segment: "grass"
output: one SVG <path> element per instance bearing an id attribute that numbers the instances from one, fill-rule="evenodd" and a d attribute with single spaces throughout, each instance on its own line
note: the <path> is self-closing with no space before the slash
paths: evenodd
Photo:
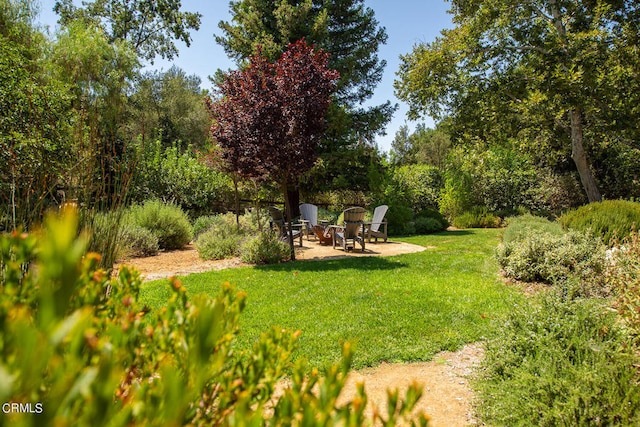
<path id="1" fill-rule="evenodd" d="M 390 257 L 374 257 L 319 261 L 302 261 L 269 266 L 236 268 L 189 275 L 182 279 L 190 295 L 201 293 L 216 294 L 223 282 L 229 282 L 248 294 L 248 303 L 241 319 L 241 334 L 238 341 L 240 347 L 249 348 L 259 335 L 272 325 L 302 332 L 296 357 L 306 357 L 313 366 L 320 366 L 340 360 L 340 341 L 349 340 L 357 343 L 353 367 L 374 366 L 382 361 L 395 362 L 428 361 L 439 351 L 457 349 L 466 343 L 481 340 L 491 333 L 495 320 L 503 317 L 522 297 L 497 280 L 498 267 L 492 254 L 499 240 L 499 230 L 487 229 L 449 232 L 406 238 L 401 240 L 431 248 L 424 252 Z M 169 295 L 168 287 L 160 281 L 144 284 L 141 299 L 154 309 L 161 308 Z"/>

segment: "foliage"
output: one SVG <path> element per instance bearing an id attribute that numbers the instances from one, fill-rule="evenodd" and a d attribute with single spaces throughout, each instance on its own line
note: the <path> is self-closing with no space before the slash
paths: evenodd
<path id="1" fill-rule="evenodd" d="M 193 226 L 193 232 L 194 240 L 197 240 L 198 236 L 205 232 L 210 228 L 216 223 L 217 215 L 203 215 L 205 216 L 200 216 L 194 221 Z"/>
<path id="2" fill-rule="evenodd" d="M 162 309 L 148 311 L 139 300 L 141 280 L 137 272 L 123 268 L 113 280 L 95 266 L 100 255 L 84 254 L 85 242 L 77 239 L 77 220 L 69 216 L 64 218 L 50 218 L 40 236 L 15 233 L 0 237 L 0 278 L 3 291 L 0 295 L 0 316 L 2 328 L 2 347 L 0 400 L 28 405 L 31 411 L 2 414 L 13 425 L 105 425 L 118 426 L 156 424 L 169 425 L 220 425 L 240 423 L 258 424 L 263 422 L 267 405 L 274 410 L 269 422 L 286 424 L 296 420 L 307 425 L 361 425 L 367 422 L 364 415 L 366 395 L 361 387 L 353 401 L 338 405 L 337 399 L 345 383 L 353 352 L 349 344 L 345 345 L 341 363 L 304 375 L 307 370 L 303 362 L 291 363 L 290 355 L 295 348 L 298 334 L 274 327 L 263 333 L 250 350 L 238 352 L 234 344 L 239 334 L 239 319 L 247 298 L 226 283 L 215 298 L 202 294 L 190 298 L 179 281 L 174 280 L 164 285 L 171 294 Z M 393 393 L 392 413 L 376 416 L 369 422 L 388 423 L 406 422 L 422 390 L 411 387 L 403 400 Z M 274 397 L 275 386 L 289 371 L 292 384 L 279 399 Z M 27 266 L 33 261 L 37 264 L 38 275 Z M 427 425 L 424 416 L 414 422 Z"/>
<path id="3" fill-rule="evenodd" d="M 557 237 L 561 237 L 564 233 L 559 223 L 551 221 L 547 218 L 535 216 L 530 214 L 526 214 L 515 217 L 507 218 L 507 227 L 504 232 L 502 240 L 504 244 L 510 244 L 516 242 L 526 241 L 529 235 L 538 234 L 548 234 Z"/>
<path id="4" fill-rule="evenodd" d="M 390 155 L 392 164 L 401 165 L 414 164 L 414 163 L 431 165 L 440 169 L 444 169 L 447 156 L 451 148 L 451 141 L 448 133 L 444 130 L 444 126 L 440 125 L 435 129 L 429 129 L 423 124 L 419 124 L 416 128 L 414 132 L 410 134 L 408 126 L 404 125 L 397 131 L 391 146 Z"/>
<path id="5" fill-rule="evenodd" d="M 279 240 L 277 234 L 269 231 L 266 231 L 244 241 L 240 247 L 240 257 L 243 262 L 261 265 L 262 264 L 273 264 L 289 260 L 290 253 L 288 244 Z"/>
<path id="6" fill-rule="evenodd" d="M 67 173 L 71 154 L 71 140 L 68 130 L 75 117 L 70 108 L 72 96 L 68 87 L 56 76 L 50 73 L 50 64 L 45 60 L 50 46 L 42 35 L 33 28 L 32 21 L 35 11 L 31 2 L 20 2 L 0 0 L 0 94 L 0 183 L 0 231 L 19 228 L 30 229 L 32 225 L 40 222 L 46 210 L 61 203 L 64 199 L 58 191 L 60 183 Z"/>
<path id="7" fill-rule="evenodd" d="M 516 232 L 508 232 L 510 240 L 502 243 L 496 250 L 496 255 L 499 263 L 508 277 L 518 280 L 530 282 L 536 281 L 560 285 L 573 276 L 585 280 L 589 279 L 598 281 L 602 287 L 602 275 L 605 265 L 605 255 L 604 246 L 599 238 L 587 233 L 572 231 L 560 235 L 550 226 L 551 232 L 545 232 L 539 221 L 535 220 L 515 227 L 520 229 Z"/>
<path id="8" fill-rule="evenodd" d="M 238 227 L 235 215 L 231 213 L 214 215 L 208 223 L 207 229 L 200 233 L 194 243 L 201 259 L 223 259 L 240 255 L 240 244 L 245 238 L 245 233 L 243 229 Z"/>
<path id="9" fill-rule="evenodd" d="M 482 363 L 482 375 L 477 384 L 481 401 L 478 407 L 482 421 L 490 425 L 538 425 L 542 426 L 565 425 L 633 425 L 640 422 L 640 390 L 637 386 L 637 372 L 634 366 L 638 360 L 629 349 L 627 335 L 620 327 L 614 315 L 598 300 L 579 299 L 563 300 L 552 292 L 538 304 L 516 306 L 506 322 L 501 322 L 499 334 L 487 343 L 485 357 Z"/>
<path id="10" fill-rule="evenodd" d="M 131 117 L 127 125 L 128 138 L 134 140 L 139 136 L 142 144 L 151 143 L 156 140 L 160 140 L 162 148 L 178 147 L 180 154 L 195 148 L 202 149 L 208 140 L 210 122 L 204 101 L 204 92 L 200 89 L 201 79 L 196 75 L 188 75 L 175 65 L 168 70 L 164 72 L 148 72 L 136 78 L 132 94 L 129 99 L 128 105 Z"/>
<path id="11" fill-rule="evenodd" d="M 397 182 L 396 186 L 404 189 L 405 195 L 414 211 L 420 211 L 426 209 L 438 209 L 438 199 L 444 186 L 444 180 L 441 172 L 438 168 L 424 164 L 416 164 L 399 167 L 393 172 L 393 179 Z"/>
<path id="12" fill-rule="evenodd" d="M 120 244 L 122 247 L 120 254 L 123 257 L 144 257 L 153 256 L 157 254 L 159 250 L 159 246 L 158 237 L 149 229 L 133 224 L 123 224 L 120 239 Z"/>
<path id="13" fill-rule="evenodd" d="M 174 204 L 166 204 L 159 200 L 155 199 L 145 201 L 142 205 L 132 205 L 127 213 L 127 221 L 140 227 L 148 229 L 157 237 L 159 248 L 169 250 L 181 248 L 190 242 L 192 237 L 192 227 L 187 216 L 181 208 Z"/>
<path id="14" fill-rule="evenodd" d="M 605 278 L 608 285 L 613 289 L 617 299 L 615 307 L 620 316 L 624 321 L 634 339 L 635 348 L 640 348 L 640 235 L 636 232 L 633 233 L 619 242 L 619 246 L 610 253 L 610 262 L 607 266 Z"/>
<path id="15" fill-rule="evenodd" d="M 190 46 L 191 39 L 189 30 L 199 30 L 201 14 L 181 11 L 181 0 L 161 0 L 154 2 L 138 0 L 84 1 L 82 8 L 77 7 L 72 0 L 57 0 L 53 9 L 60 15 L 60 21 L 63 25 L 67 25 L 71 22 L 78 21 L 85 25 L 90 24 L 99 26 L 109 37 L 109 43 L 127 41 L 135 50 L 140 58 L 151 61 L 158 55 L 170 61 L 178 52 L 173 40 L 178 40 Z"/>
<path id="16" fill-rule="evenodd" d="M 312 167 L 316 158 L 318 144 L 326 127 L 325 117 L 338 76 L 337 72 L 328 68 L 328 54 L 309 46 L 303 39 L 289 45 L 279 59 L 270 64 L 262 53 L 252 57 L 247 69 L 229 73 L 219 85 L 218 93 L 219 97 L 215 102 L 209 100 L 207 105 L 214 121 L 211 131 L 213 137 L 222 150 L 222 155 L 227 171 L 259 181 L 269 181 L 277 183 L 282 191 L 287 212 L 293 212 L 288 195 L 289 185 L 296 185 L 300 175 Z M 295 254 L 291 243 L 291 258 L 295 260 Z"/>
<path id="17" fill-rule="evenodd" d="M 454 227 L 463 229 L 466 228 L 491 228 L 500 227 L 502 220 L 498 217 L 491 213 L 489 211 L 486 207 L 475 207 L 470 210 L 459 215 L 454 218 L 452 223 Z"/>
<path id="18" fill-rule="evenodd" d="M 164 149 L 160 140 L 154 140 L 143 143 L 139 142 L 135 147 L 135 151 L 132 155 L 137 159 L 136 172 L 130 190 L 130 197 L 133 201 L 140 202 L 149 199 L 156 198 L 175 203 L 194 216 L 201 214 L 224 209 L 231 197 L 232 188 L 231 180 L 227 175 L 209 168 L 205 163 L 199 160 L 194 152 L 190 150 L 182 151 L 175 145 Z"/>
<path id="19" fill-rule="evenodd" d="M 414 221 L 415 233 L 418 234 L 428 234 L 440 231 L 446 229 L 438 219 L 429 217 L 416 217 Z"/>
<path id="20" fill-rule="evenodd" d="M 410 54 L 403 56 L 395 86 L 399 98 L 409 103 L 411 117 L 426 114 L 436 117 L 449 116 L 455 136 L 465 142 L 515 139 L 530 152 L 545 160 L 547 166 L 572 160 L 580 175 L 584 189 L 590 201 L 600 200 L 599 187 L 590 168 L 597 146 L 617 140 L 631 146 L 637 141 L 638 101 L 638 80 L 633 78 L 638 66 L 638 56 L 630 54 L 638 49 L 638 3 L 630 0 L 616 2 L 582 1 L 565 3 L 549 0 L 533 3 L 510 0 L 493 1 L 452 1 L 454 28 L 445 31 L 434 42 L 417 44 Z"/>
<path id="21" fill-rule="evenodd" d="M 589 204 L 567 212 L 560 217 L 558 221 L 563 227 L 583 231 L 590 230 L 595 234 L 601 237 L 606 244 L 610 245 L 613 241 L 623 239 L 629 236 L 631 232 L 640 228 L 640 203 L 621 200 L 607 200 L 602 202 Z"/>

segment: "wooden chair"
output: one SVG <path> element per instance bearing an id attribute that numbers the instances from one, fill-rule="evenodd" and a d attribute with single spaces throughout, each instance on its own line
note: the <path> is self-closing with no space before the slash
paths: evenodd
<path id="1" fill-rule="evenodd" d="M 283 212 L 278 208 L 274 206 L 270 206 L 268 210 L 271 217 L 270 223 L 273 230 L 275 228 L 279 235 L 280 240 L 287 243 L 289 242 L 289 235 L 291 234 L 293 240 L 299 239 L 299 245 L 302 246 L 302 239 L 303 235 L 302 224 L 292 224 L 292 230 L 288 230 L 287 223 Z"/>
<path id="2" fill-rule="evenodd" d="M 318 207 L 315 205 L 307 203 L 299 205 L 301 216 L 301 221 L 304 225 L 305 233 L 307 236 L 308 241 L 310 235 L 318 236 L 314 231 L 314 227 L 318 226 Z"/>
<path id="3" fill-rule="evenodd" d="M 384 218 L 388 209 L 388 205 L 381 205 L 375 208 L 372 221 L 365 223 L 365 230 L 364 235 L 370 243 L 373 237 L 376 243 L 378 238 L 383 238 L 385 243 L 387 240 L 387 222 Z M 382 231 L 380 229 L 382 225 Z"/>
<path id="4" fill-rule="evenodd" d="M 356 248 L 356 244 L 360 244 L 362 251 L 365 251 L 364 225 L 365 209 L 361 207 L 352 207 L 343 211 L 344 220 L 343 224 L 334 225 L 329 227 L 333 238 L 333 245 L 334 249 L 339 244 L 345 251 Z"/>

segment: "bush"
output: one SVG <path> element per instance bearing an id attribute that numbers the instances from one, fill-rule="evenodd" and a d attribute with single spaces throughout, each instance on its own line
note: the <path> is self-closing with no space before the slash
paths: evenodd
<path id="1" fill-rule="evenodd" d="M 563 227 L 573 229 L 584 231 L 591 229 L 596 235 L 601 236 L 606 244 L 610 245 L 613 239 L 619 240 L 629 236 L 632 231 L 640 229 L 640 203 L 621 200 L 609 200 L 589 204 L 568 212 L 561 216 L 558 220 Z"/>
<path id="2" fill-rule="evenodd" d="M 231 212 L 226 214 L 219 214 L 210 218 L 209 225 L 207 231 L 201 233 L 195 241 L 195 245 L 201 258 L 206 260 L 211 259 L 213 260 L 234 257 L 240 255 L 240 245 L 245 237 L 245 235 L 241 228 L 239 229 L 237 224 L 235 215 Z"/>
<path id="3" fill-rule="evenodd" d="M 168 249 L 166 250 L 180 249 L 191 241 L 192 233 L 192 228 L 189 220 L 187 216 L 181 208 L 173 204 L 166 204 L 158 200 L 150 200 L 141 205 L 135 205 L 130 208 L 128 221 L 136 225 L 150 230 L 157 238 L 160 249 Z"/>
<path id="4" fill-rule="evenodd" d="M 581 279 L 589 279 L 598 280 L 602 285 L 602 275 L 605 264 L 605 252 L 604 247 L 600 239 L 592 235 L 579 232 L 570 232 L 560 236 L 550 233 L 545 233 L 533 228 L 529 229 L 524 228 L 511 240 L 503 243 L 496 249 L 496 256 L 500 265 L 508 277 L 518 280 L 529 282 L 542 282 L 552 284 L 560 284 L 574 275 Z"/>
<path id="5" fill-rule="evenodd" d="M 243 262 L 255 264 L 272 264 L 290 260 L 290 248 L 288 244 L 280 241 L 275 233 L 267 231 L 245 241 L 240 248 L 240 257 Z"/>
<path id="6" fill-rule="evenodd" d="M 418 234 L 428 234 L 444 230 L 447 227 L 443 227 L 441 222 L 434 218 L 429 218 L 417 217 L 414 222 L 415 232 Z"/>
<path id="7" fill-rule="evenodd" d="M 240 334 L 239 321 L 247 296 L 224 284 L 216 297 L 203 294 L 190 297 L 177 279 L 166 282 L 168 296 L 162 310 L 149 311 L 139 299 L 141 281 L 138 273 L 125 267 L 112 279 L 97 267 L 99 254 L 85 254 L 86 242 L 78 237 L 77 218 L 69 217 L 49 219 L 39 236 L 16 233 L 0 236 L 0 330 L 3 356 L 0 360 L 0 401 L 20 403 L 31 410 L 2 414 L 5 424 L 17 427 L 71 425 L 87 426 L 176 425 L 262 425 L 266 420 L 274 425 L 300 425 L 319 426 L 331 423 L 345 426 L 405 424 L 422 391 L 415 386 L 409 388 L 405 399 L 398 399 L 398 393 L 390 394 L 388 406 L 397 410 L 367 420 L 364 414 L 367 398 L 362 387 L 353 401 L 338 404 L 338 397 L 345 384 L 353 353 L 348 343 L 344 345 L 342 362 L 323 369 L 314 369 L 292 359 L 298 335 L 274 326 L 258 337 L 252 350 L 238 355 L 234 339 Z M 275 397 L 276 384 L 282 383 L 288 373 L 291 386 Z"/>
<path id="8" fill-rule="evenodd" d="M 170 201 L 195 216 L 202 213 L 206 213 L 218 209 L 223 209 L 233 197 L 232 182 L 228 175 L 216 171 L 208 167 L 197 158 L 196 154 L 190 149 L 183 151 L 176 146 L 163 148 L 160 140 L 155 140 L 134 146 L 135 153 L 131 153 L 137 158 L 137 167 L 133 182 L 129 192 L 133 201 L 140 202 L 150 199 L 158 199 Z"/>
<path id="9" fill-rule="evenodd" d="M 629 347 L 628 337 L 618 324 L 615 315 L 599 300 L 580 299 L 567 301 L 552 293 L 544 297 L 540 305 L 515 307 L 506 322 L 501 322 L 500 333 L 487 343 L 485 356 L 481 368 L 482 375 L 476 383 L 480 398 L 479 413 L 483 422 L 489 425 L 538 425 L 542 426 L 571 425 L 581 426 L 640 425 L 640 390 L 637 386 L 637 371 L 634 365 L 639 361 Z"/>
<path id="10" fill-rule="evenodd" d="M 488 211 L 487 208 L 474 208 L 471 210 L 463 213 L 453 218 L 453 226 L 457 228 L 495 228 L 500 227 L 502 220 Z"/>
<path id="11" fill-rule="evenodd" d="M 429 209 L 425 209 L 420 211 L 415 215 L 416 219 L 421 218 L 431 218 L 436 220 L 440 223 L 443 230 L 447 228 L 449 224 L 446 218 L 439 212 L 435 210 Z"/>
<path id="12" fill-rule="evenodd" d="M 437 209 L 439 196 L 444 186 L 444 180 L 442 172 L 436 167 L 424 164 L 413 164 L 400 167 L 394 171 L 393 179 L 397 182 L 397 186 L 404 189 L 405 196 L 411 208 L 415 211 L 426 209 Z"/>
<path id="13" fill-rule="evenodd" d="M 529 214 L 507 219 L 507 227 L 503 234 L 503 244 L 509 244 L 515 241 L 522 241 L 527 239 L 530 234 L 549 234 L 553 236 L 561 236 L 565 233 L 559 223 L 550 221 L 546 218 L 535 216 Z"/>
<path id="14" fill-rule="evenodd" d="M 214 224 L 216 216 L 214 215 L 207 215 L 205 216 L 201 216 L 197 218 L 194 222 L 193 227 L 193 238 L 197 240 L 198 236 L 205 232 Z"/>
<path id="15" fill-rule="evenodd" d="M 618 312 L 634 337 L 636 347 L 640 347 L 640 236 L 636 231 L 632 235 L 622 241 L 620 246 L 609 252 L 610 260 L 605 277 L 608 285 L 613 289 L 617 296 L 616 308 Z"/>
<path id="16" fill-rule="evenodd" d="M 120 254 L 123 257 L 146 257 L 156 255 L 159 249 L 159 245 L 157 236 L 147 228 L 144 228 L 134 224 L 124 224 L 120 239 L 122 248 Z"/>

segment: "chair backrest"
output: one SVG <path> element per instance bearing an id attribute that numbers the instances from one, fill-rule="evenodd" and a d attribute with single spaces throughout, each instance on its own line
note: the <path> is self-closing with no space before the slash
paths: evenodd
<path id="1" fill-rule="evenodd" d="M 318 207 L 315 205 L 306 203 L 299 205 L 301 215 L 303 220 L 309 221 L 309 229 L 318 224 Z"/>
<path id="2" fill-rule="evenodd" d="M 388 205 L 381 205 L 377 207 L 376 207 L 374 211 L 373 217 L 371 225 L 371 230 L 378 232 L 383 221 L 385 216 L 388 209 Z"/>
<path id="3" fill-rule="evenodd" d="M 274 206 L 269 206 L 268 208 L 269 214 L 271 218 L 272 223 L 277 227 L 280 234 L 282 235 L 286 234 L 285 229 L 285 221 L 283 211 L 278 208 Z"/>
<path id="4" fill-rule="evenodd" d="M 347 209 L 343 211 L 345 232 L 344 232 L 345 238 L 351 238 L 356 237 L 358 232 L 361 228 L 363 223 L 366 212 L 364 208 L 360 207 L 353 207 Z"/>

